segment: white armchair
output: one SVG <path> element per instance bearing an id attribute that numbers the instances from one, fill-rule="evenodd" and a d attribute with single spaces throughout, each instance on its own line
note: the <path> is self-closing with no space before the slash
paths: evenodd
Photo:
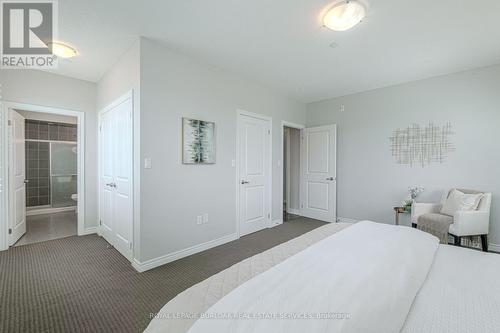
<path id="1" fill-rule="evenodd" d="M 418 226 L 418 219 L 422 216 L 452 221 L 449 228 L 449 233 L 454 237 L 455 245 L 460 245 L 461 237 L 468 236 L 481 236 L 481 240 L 483 251 L 487 251 L 487 235 L 489 231 L 489 227 L 491 200 L 492 193 L 484 193 L 477 210 L 471 211 L 456 211 L 453 217 L 439 213 L 450 191 L 449 190 L 444 192 L 443 196 L 440 203 L 412 203 L 411 220 L 413 228 Z M 478 193 L 483 193 L 478 191 L 459 189 L 459 191 L 469 194 Z"/>

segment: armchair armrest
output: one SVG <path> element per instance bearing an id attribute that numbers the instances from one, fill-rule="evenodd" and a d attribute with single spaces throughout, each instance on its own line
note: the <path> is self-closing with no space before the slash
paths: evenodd
<path id="1" fill-rule="evenodd" d="M 485 211 L 459 211 L 454 214 L 453 224 L 451 224 L 449 229 L 450 233 L 459 237 L 463 236 L 484 235 L 489 233 L 489 225 L 490 213 Z"/>
<path id="2" fill-rule="evenodd" d="M 411 212 L 411 222 L 415 224 L 417 224 L 418 217 L 421 215 L 431 213 L 439 213 L 442 205 L 441 204 L 429 203 L 418 203 L 414 202 L 412 205 Z"/>

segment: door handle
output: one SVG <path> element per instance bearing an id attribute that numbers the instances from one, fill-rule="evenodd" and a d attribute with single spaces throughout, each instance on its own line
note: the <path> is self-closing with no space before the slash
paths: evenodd
<path id="1" fill-rule="evenodd" d="M 117 187 L 115 183 L 106 183 L 106 186 L 116 188 Z"/>
<path id="2" fill-rule="evenodd" d="M 241 184 L 249 184 L 250 182 L 245 180 L 241 180 Z"/>
<path id="3" fill-rule="evenodd" d="M 28 184 L 29 183 L 29 179 L 25 179 L 24 182 L 24 184 Z"/>
<path id="4" fill-rule="evenodd" d="M 334 177 L 330 177 L 325 179 L 328 181 L 333 181 L 336 179 Z"/>

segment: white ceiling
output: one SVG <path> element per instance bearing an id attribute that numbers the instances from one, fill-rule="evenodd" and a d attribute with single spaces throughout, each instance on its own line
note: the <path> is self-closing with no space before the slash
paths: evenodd
<path id="1" fill-rule="evenodd" d="M 414 80 L 500 63 L 500 0 L 368 0 L 370 7 L 367 18 L 360 24 L 347 32 L 335 32 L 321 27 L 320 12 L 333 1 L 317 0 L 248 0 L 171 0 L 167 1 L 99 0 L 59 0 L 59 29 L 60 39 L 77 47 L 81 55 L 73 60 L 62 62 L 57 73 L 91 81 L 98 81 L 105 72 L 133 42 L 140 35 L 164 42 L 172 49 L 260 83 L 303 102 L 310 102 Z M 333 42 L 338 44 L 337 48 L 328 47 Z"/>

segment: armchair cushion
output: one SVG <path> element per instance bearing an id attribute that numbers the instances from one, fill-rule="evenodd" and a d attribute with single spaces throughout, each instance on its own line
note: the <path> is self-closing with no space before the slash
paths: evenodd
<path id="1" fill-rule="evenodd" d="M 471 211 L 476 210 L 484 194 L 482 193 L 467 194 L 453 188 L 449 193 L 441 209 L 441 214 L 445 214 L 451 216 L 453 216 L 456 212 L 461 211 Z"/>

